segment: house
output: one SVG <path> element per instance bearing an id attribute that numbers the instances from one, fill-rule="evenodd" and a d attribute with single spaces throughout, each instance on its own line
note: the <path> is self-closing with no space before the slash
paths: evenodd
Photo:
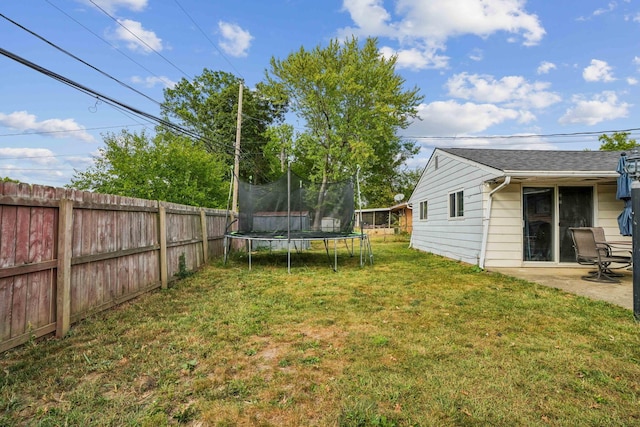
<path id="1" fill-rule="evenodd" d="M 356 225 L 354 230 L 362 230 L 368 234 L 382 234 L 411 233 L 412 221 L 412 210 L 407 202 L 403 202 L 391 207 L 360 209 L 355 211 Z"/>
<path id="2" fill-rule="evenodd" d="M 629 240 L 619 234 L 617 219 L 625 204 L 616 198 L 617 179 L 619 175 L 616 171 L 621 152 L 595 151 L 552 151 L 450 148 L 436 148 L 432 154 L 409 200 L 414 210 L 411 247 L 484 267 L 514 267 L 574 265 L 575 255 L 569 228 L 579 226 L 603 226 L 608 240 Z"/>
<path id="3" fill-rule="evenodd" d="M 411 233 L 412 229 L 412 209 L 407 202 L 395 205 L 390 208 L 391 215 L 397 219 L 398 231 L 404 233 Z"/>

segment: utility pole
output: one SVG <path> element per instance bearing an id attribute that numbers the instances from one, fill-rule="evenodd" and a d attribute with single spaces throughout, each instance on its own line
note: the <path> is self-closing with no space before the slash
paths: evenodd
<path id="1" fill-rule="evenodd" d="M 632 255 L 633 275 L 633 313 L 636 321 L 640 321 L 640 268 L 637 267 L 640 265 L 640 152 L 634 147 L 630 155 L 626 156 L 624 171 L 631 179 L 632 224 Z"/>
<path id="2" fill-rule="evenodd" d="M 237 120 L 236 135 L 234 159 L 233 180 L 233 196 L 231 210 L 236 213 L 238 212 L 238 197 L 239 175 L 240 146 L 241 137 L 242 115 L 243 91 L 243 80 L 240 80 L 239 86 L 238 105 Z"/>
<path id="3" fill-rule="evenodd" d="M 640 322 L 640 268 L 637 266 L 640 266 L 640 229 L 639 225 L 640 217 L 640 182 L 636 176 L 631 185 L 632 207 L 632 251 L 633 279 L 633 311 L 635 320 Z"/>

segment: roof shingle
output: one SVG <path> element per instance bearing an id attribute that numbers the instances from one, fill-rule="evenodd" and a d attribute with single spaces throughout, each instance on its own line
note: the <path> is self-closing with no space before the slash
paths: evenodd
<path id="1" fill-rule="evenodd" d="M 514 150 L 492 149 L 448 148 L 440 148 L 440 150 L 502 171 L 593 171 L 611 172 L 616 170 L 620 156 L 624 152 L 618 151 L 570 151 L 558 150 L 554 151 L 544 150 Z"/>

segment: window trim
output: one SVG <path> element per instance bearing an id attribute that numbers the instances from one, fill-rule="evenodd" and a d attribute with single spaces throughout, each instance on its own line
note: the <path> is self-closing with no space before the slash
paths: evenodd
<path id="1" fill-rule="evenodd" d="M 448 193 L 448 202 L 447 200 L 448 208 L 448 219 L 460 219 L 464 218 L 464 189 L 460 189 Z"/>
<path id="2" fill-rule="evenodd" d="M 421 220 L 428 220 L 428 200 L 424 200 L 420 202 L 419 207 L 420 205 L 419 218 Z"/>

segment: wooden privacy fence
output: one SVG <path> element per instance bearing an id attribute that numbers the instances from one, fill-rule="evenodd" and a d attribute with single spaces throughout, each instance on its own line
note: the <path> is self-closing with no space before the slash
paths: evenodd
<path id="1" fill-rule="evenodd" d="M 73 323 L 91 314 L 108 308 L 159 287 L 166 288 L 181 270 L 194 270 L 205 264 L 210 257 L 222 255 L 226 211 L 200 208 L 168 203 L 26 184 L 0 183 L 0 352 L 47 334 L 65 335 Z"/>

